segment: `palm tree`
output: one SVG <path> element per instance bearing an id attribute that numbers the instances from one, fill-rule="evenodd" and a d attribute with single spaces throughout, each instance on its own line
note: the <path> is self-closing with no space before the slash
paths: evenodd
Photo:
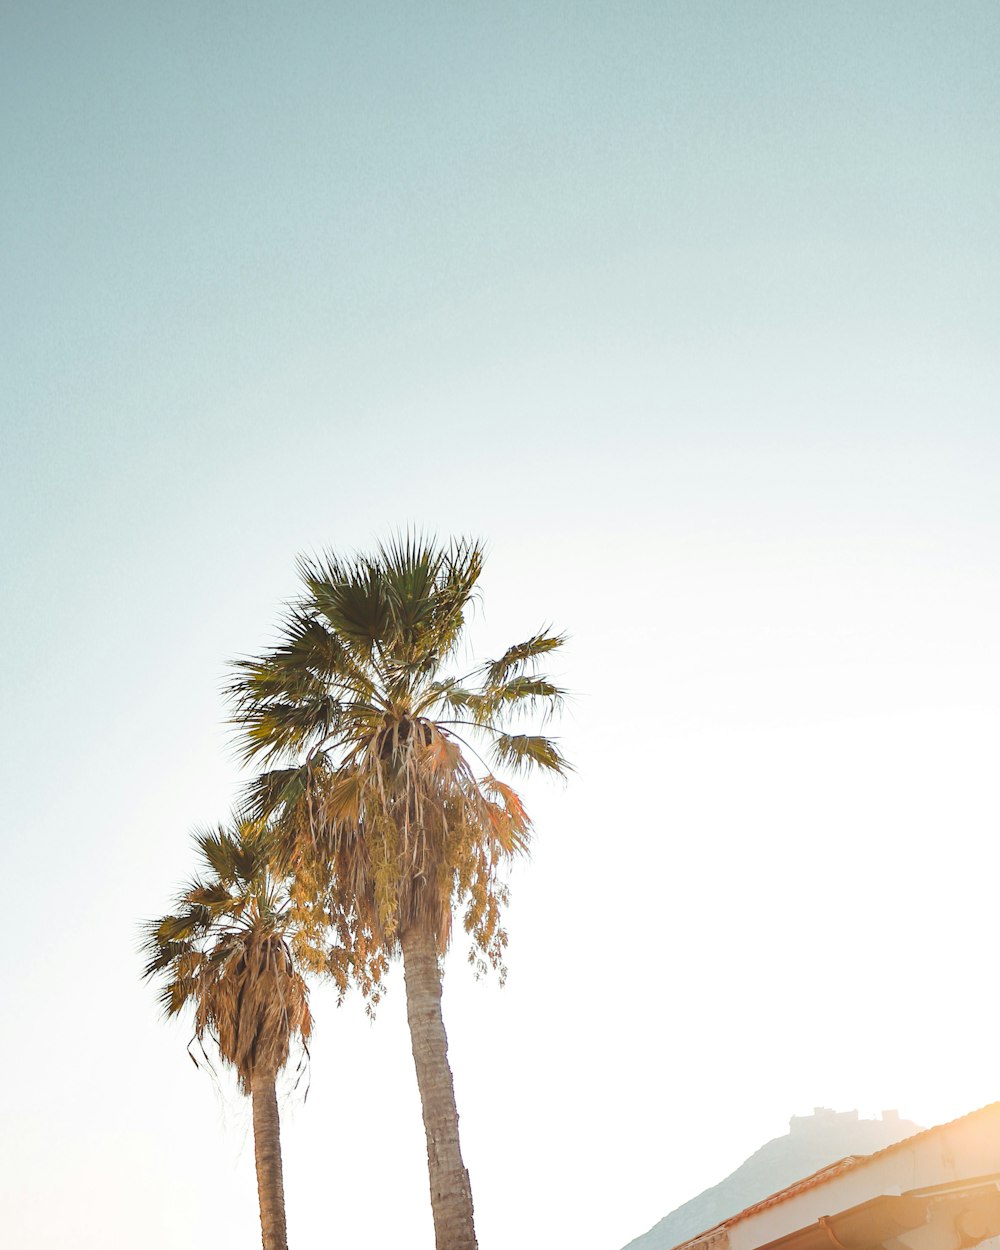
<path id="1" fill-rule="evenodd" d="M 306 591 L 284 616 L 279 644 L 258 658 L 238 662 L 231 693 L 247 759 L 269 767 L 250 789 L 257 812 L 280 811 L 307 894 L 323 890 L 364 921 L 362 929 L 402 956 L 411 1041 L 425 1129 L 437 1250 L 474 1250 L 476 1243 L 471 1187 L 460 1149 L 457 1112 L 441 1008 L 441 959 L 451 939 L 453 910 L 461 907 L 474 958 L 501 968 L 506 935 L 500 919 L 507 892 L 499 874 L 504 862 L 526 848 L 531 826 L 519 796 L 495 769 L 516 773 L 535 767 L 564 775 L 569 767 L 553 738 L 524 732 L 520 720 L 526 712 L 546 716 L 560 705 L 563 692 L 536 669 L 540 658 L 561 646 L 563 637 L 542 631 L 461 675 L 453 667 L 484 560 L 480 544 L 460 539 L 446 546 L 408 534 L 379 547 L 374 554 L 342 559 L 331 553 L 299 564 Z"/>
<path id="2" fill-rule="evenodd" d="M 234 1068 L 241 1091 L 251 1097 L 263 1250 L 287 1250 L 287 1241 L 276 1085 L 277 1076 L 286 1064 L 294 1041 L 306 1048 L 312 1025 L 307 987 L 292 949 L 296 928 L 286 884 L 272 866 L 271 835 L 257 824 L 241 823 L 232 834 L 223 829 L 198 833 L 195 839 L 205 871 L 181 892 L 176 913 L 147 924 L 144 947 L 148 960 L 143 976 L 166 978 L 159 1000 L 170 1017 L 192 1007 L 196 1039 L 212 1041 L 223 1060 Z"/>

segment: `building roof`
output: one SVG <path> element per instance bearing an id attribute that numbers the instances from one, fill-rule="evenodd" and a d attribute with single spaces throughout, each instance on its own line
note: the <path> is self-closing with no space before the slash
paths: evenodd
<path id="1" fill-rule="evenodd" d="M 990 1115 L 1000 1114 L 1000 1102 L 994 1102 L 949 1122 L 929 1128 L 868 1155 L 851 1155 L 832 1163 L 755 1203 L 678 1245 L 674 1250 L 696 1246 L 700 1243 L 717 1238 L 719 1234 L 757 1213 L 779 1204 L 801 1193 L 819 1186 L 846 1173 L 862 1168 L 893 1153 L 911 1149 L 913 1145 L 965 1123 Z"/>

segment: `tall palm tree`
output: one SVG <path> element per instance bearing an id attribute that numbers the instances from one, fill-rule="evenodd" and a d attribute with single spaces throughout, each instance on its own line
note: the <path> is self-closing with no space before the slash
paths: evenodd
<path id="1" fill-rule="evenodd" d="M 379 547 L 374 554 L 342 559 L 331 553 L 299 564 L 306 591 L 284 616 L 279 643 L 260 657 L 239 662 L 231 691 L 247 761 L 261 761 L 268 770 L 251 787 L 257 811 L 281 811 L 285 829 L 296 831 L 291 853 L 311 892 L 321 887 L 364 920 L 363 929 L 402 957 L 411 1040 L 426 1137 L 437 1250 L 474 1250 L 476 1243 L 471 1187 L 460 1149 L 457 1112 L 441 1007 L 441 958 L 450 943 L 453 910 L 460 907 L 475 957 L 501 967 L 506 936 L 500 918 L 506 894 L 500 871 L 504 862 L 527 847 L 531 822 L 517 793 L 496 771 L 520 772 L 535 767 L 562 775 L 569 767 L 552 738 L 522 731 L 524 713 L 546 716 L 560 705 L 563 692 L 537 669 L 540 658 L 560 647 L 563 637 L 543 631 L 462 673 L 454 667 L 484 558 L 480 544 L 460 539 L 446 546 L 408 534 Z"/>
<path id="2" fill-rule="evenodd" d="M 307 987 L 292 950 L 296 925 L 285 881 L 273 868 L 271 837 L 258 825 L 242 823 L 233 834 L 221 828 L 195 835 L 204 871 L 179 895 L 177 912 L 146 925 L 144 976 L 165 978 L 160 1000 L 168 1016 L 193 1008 L 195 1035 L 202 1045 L 209 1038 L 224 1061 L 234 1068 L 241 1091 L 251 1097 L 263 1250 L 287 1250 L 287 1242 L 276 1082 L 295 1041 L 305 1048 L 312 1029 Z"/>

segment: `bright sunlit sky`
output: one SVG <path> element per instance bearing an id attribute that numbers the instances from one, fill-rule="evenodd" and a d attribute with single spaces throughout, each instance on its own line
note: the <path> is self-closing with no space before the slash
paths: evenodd
<path id="1" fill-rule="evenodd" d="M 184 1051 L 190 1029 L 162 1024 L 137 951 L 139 921 L 162 912 L 193 867 L 189 831 L 225 817 L 241 783 L 220 692 L 228 660 L 269 645 L 301 551 L 363 549 L 403 526 L 482 537 L 491 551 L 471 640 L 487 656 L 547 623 L 571 634 L 558 674 L 576 695 L 558 732 L 578 771 L 567 786 L 528 782 L 536 849 L 513 874 L 508 986 L 473 981 L 460 946 L 447 966 L 444 1006 L 482 1250 L 616 1250 L 818 1104 L 939 1122 L 998 1098 L 996 920 L 1000 685 L 998 251 L 1000 10 L 994 2 L 465 3 L 8 3 L 0 19 L 3 700 L 5 843 L 0 1201 L 11 1246 L 239 1250 L 260 1242 L 248 1108 L 229 1086 L 195 1070 Z M 423 1137 L 397 967 L 377 1023 L 318 986 L 309 1096 L 289 1095 L 283 1120 L 292 1246 L 432 1247 Z"/>

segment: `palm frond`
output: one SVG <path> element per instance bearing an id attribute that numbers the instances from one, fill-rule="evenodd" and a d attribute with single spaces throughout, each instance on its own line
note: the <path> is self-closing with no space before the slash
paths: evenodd
<path id="1" fill-rule="evenodd" d="M 428 682 L 425 695 L 415 707 L 416 715 L 422 715 L 434 709 L 461 712 L 467 710 L 480 696 L 475 692 L 460 684 L 457 679 Z"/>
<path id="2" fill-rule="evenodd" d="M 230 886 L 218 881 L 206 883 L 197 880 L 192 882 L 187 886 L 183 895 L 185 902 L 195 905 L 200 905 L 209 913 L 233 903 Z"/>
<path id="3" fill-rule="evenodd" d="M 530 662 L 540 656 L 551 652 L 564 645 L 567 636 L 563 634 L 552 634 L 542 631 L 525 640 L 508 648 L 498 660 L 487 662 L 482 668 L 486 683 L 491 686 L 505 682 L 512 674 L 521 672 Z"/>
<path id="4" fill-rule="evenodd" d="M 466 705 L 479 725 L 488 725 L 497 718 L 516 712 L 540 713 L 545 721 L 562 708 L 566 692 L 544 677 L 521 674 L 490 686 L 466 700 Z"/>
<path id="5" fill-rule="evenodd" d="M 450 544 L 445 565 L 445 572 L 438 589 L 435 626 L 439 649 L 443 658 L 451 654 L 458 643 L 465 620 L 465 612 L 472 600 L 484 565 L 485 551 L 481 544 L 469 539 L 457 539 Z"/>
<path id="6" fill-rule="evenodd" d="M 370 661 L 387 635 L 391 618 L 383 584 L 375 567 L 368 560 L 341 561 L 330 551 L 317 560 L 299 559 L 299 570 L 308 590 L 311 605 L 346 647 L 354 663 L 362 667 Z"/>
<path id="7" fill-rule="evenodd" d="M 191 949 L 189 941 L 161 940 L 146 944 L 145 948 L 149 956 L 142 973 L 143 979 L 149 979 L 171 965 L 182 955 Z"/>
<path id="8" fill-rule="evenodd" d="M 252 820 L 267 820 L 276 814 L 280 815 L 294 809 L 308 794 L 311 776 L 323 769 L 323 756 L 319 755 L 296 767 L 270 770 L 257 775 L 245 788 L 241 810 L 243 817 Z"/>
<path id="9" fill-rule="evenodd" d="M 382 639 L 393 650 L 400 652 L 422 637 L 428 637 L 433 623 L 438 584 L 444 554 L 415 531 L 409 531 L 379 545 L 376 559 L 371 562 L 371 569 L 381 585 L 390 622 Z"/>
<path id="10" fill-rule="evenodd" d="M 572 770 L 571 766 L 559 750 L 555 740 L 540 735 L 510 734 L 501 733 L 495 736 L 492 751 L 494 759 L 499 766 L 510 768 L 515 774 L 536 767 L 562 775 Z"/>
<path id="11" fill-rule="evenodd" d="M 222 826 L 196 829 L 192 837 L 200 857 L 208 868 L 221 880 L 231 880 L 236 874 L 235 852 L 236 846 L 234 840 Z"/>
<path id="12" fill-rule="evenodd" d="M 147 926 L 147 944 L 151 946 L 154 942 L 158 944 L 187 941 L 200 935 L 212 923 L 212 914 L 210 909 L 202 905 L 187 905 L 186 892 L 180 899 L 186 910 L 177 914 L 168 915 Z"/>

